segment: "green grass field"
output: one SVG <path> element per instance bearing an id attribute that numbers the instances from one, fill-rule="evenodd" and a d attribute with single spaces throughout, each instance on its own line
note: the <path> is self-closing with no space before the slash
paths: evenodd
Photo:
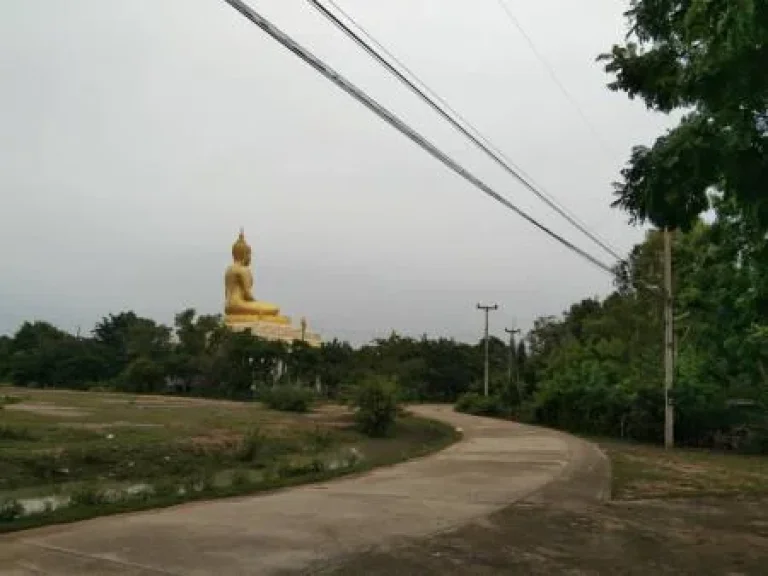
<path id="1" fill-rule="evenodd" d="M 352 412 L 341 406 L 321 405 L 308 414 L 292 414 L 268 410 L 258 403 L 244 403 L 166 396 L 138 396 L 122 394 L 23 389 L 2 387 L 0 391 L 0 531 L 84 518 L 102 514 L 167 505 L 193 499 L 244 494 L 361 471 L 425 454 L 445 446 L 457 438 L 456 432 L 446 425 L 410 416 L 401 417 L 391 438 L 370 439 L 355 430 Z M 22 515 L 19 503 L 27 508 Z"/>

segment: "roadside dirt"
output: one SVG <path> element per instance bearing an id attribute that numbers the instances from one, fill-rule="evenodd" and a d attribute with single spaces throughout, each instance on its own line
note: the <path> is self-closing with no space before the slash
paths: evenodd
<path id="1" fill-rule="evenodd" d="M 477 575 L 520 574 L 543 575 L 563 574 L 584 575 L 620 574 L 761 575 L 768 573 L 768 501 L 704 501 L 653 501 L 570 507 L 541 503 L 521 503 L 496 514 L 486 521 L 427 539 L 410 542 L 394 549 L 373 551 L 350 558 L 333 568 L 316 573 L 343 575 Z"/>
<path id="2" fill-rule="evenodd" d="M 600 503 L 591 492 L 589 474 L 566 482 L 555 482 L 539 493 L 481 520 L 452 531 L 425 538 L 403 541 L 397 546 L 370 550 L 305 573 L 341 576 L 367 575 L 429 576 L 526 574 L 531 575 L 658 575 L 663 574 L 749 576 L 768 575 L 768 498 L 759 495 L 750 498 L 718 497 L 691 499 L 651 499 Z"/>

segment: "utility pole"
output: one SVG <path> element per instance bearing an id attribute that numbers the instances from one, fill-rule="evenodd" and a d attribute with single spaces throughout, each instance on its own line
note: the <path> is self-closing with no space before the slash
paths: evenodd
<path id="1" fill-rule="evenodd" d="M 484 394 L 487 398 L 489 394 L 489 312 L 492 310 L 498 310 L 498 304 L 488 305 L 482 305 L 478 303 L 476 308 L 485 312 L 485 328 L 484 332 L 485 346 L 484 379 Z"/>
<path id="2" fill-rule="evenodd" d="M 672 241 L 670 228 L 665 228 L 663 232 L 664 244 L 664 318 L 665 325 L 664 338 L 664 373 L 665 419 L 664 437 L 665 447 L 669 449 L 674 447 L 674 405 L 672 391 L 674 376 L 675 346 L 674 341 L 674 328 L 672 274 Z"/>
<path id="3" fill-rule="evenodd" d="M 520 333 L 520 329 L 514 329 L 505 328 L 505 332 L 509 334 L 509 352 L 508 375 L 508 385 L 511 386 L 512 380 L 513 365 L 514 363 L 515 375 L 515 380 L 518 393 L 518 401 L 522 403 L 522 394 L 519 373 L 519 369 L 518 362 L 516 358 L 516 351 L 514 335 Z"/>

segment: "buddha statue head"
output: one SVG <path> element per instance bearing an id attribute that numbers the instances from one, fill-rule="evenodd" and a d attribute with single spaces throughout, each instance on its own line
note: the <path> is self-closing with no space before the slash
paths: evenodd
<path id="1" fill-rule="evenodd" d="M 243 229 L 241 228 L 238 238 L 232 247 L 232 255 L 235 263 L 245 266 L 249 266 L 251 262 L 251 248 L 246 242 Z"/>

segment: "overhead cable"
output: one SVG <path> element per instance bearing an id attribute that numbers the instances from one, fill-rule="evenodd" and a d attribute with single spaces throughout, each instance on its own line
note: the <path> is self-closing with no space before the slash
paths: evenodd
<path id="1" fill-rule="evenodd" d="M 445 165 L 486 194 L 517 214 L 530 223 L 572 251 L 609 274 L 613 275 L 613 269 L 573 243 L 553 231 L 526 213 L 451 158 L 394 114 L 384 107 L 338 72 L 329 66 L 241 0 L 223 0 L 228 4 L 303 61 L 335 84 Z"/>
<path id="2" fill-rule="evenodd" d="M 442 98 L 431 89 L 358 23 L 333 0 L 326 0 L 327 4 L 331 5 L 360 31 L 367 38 L 368 42 L 343 22 L 319 0 L 306 0 L 319 12 L 360 46 L 379 63 L 415 93 L 452 125 L 506 171 L 577 229 L 618 261 L 623 258 L 619 252 L 588 229 L 586 225 L 580 221 L 554 198 L 540 187 L 505 155 Z M 414 80 L 407 77 L 382 55 L 383 52 Z"/>
<path id="3" fill-rule="evenodd" d="M 566 99 L 568 100 L 596 140 L 604 152 L 611 154 L 615 153 L 613 152 L 605 141 L 577 101 L 559 78 L 554 68 L 543 55 L 537 47 L 531 36 L 527 33 L 522 24 L 512 11 L 506 0 L 496 0 L 504 12 L 508 20 L 522 36 L 535 56 L 546 70 L 552 80 Z"/>

